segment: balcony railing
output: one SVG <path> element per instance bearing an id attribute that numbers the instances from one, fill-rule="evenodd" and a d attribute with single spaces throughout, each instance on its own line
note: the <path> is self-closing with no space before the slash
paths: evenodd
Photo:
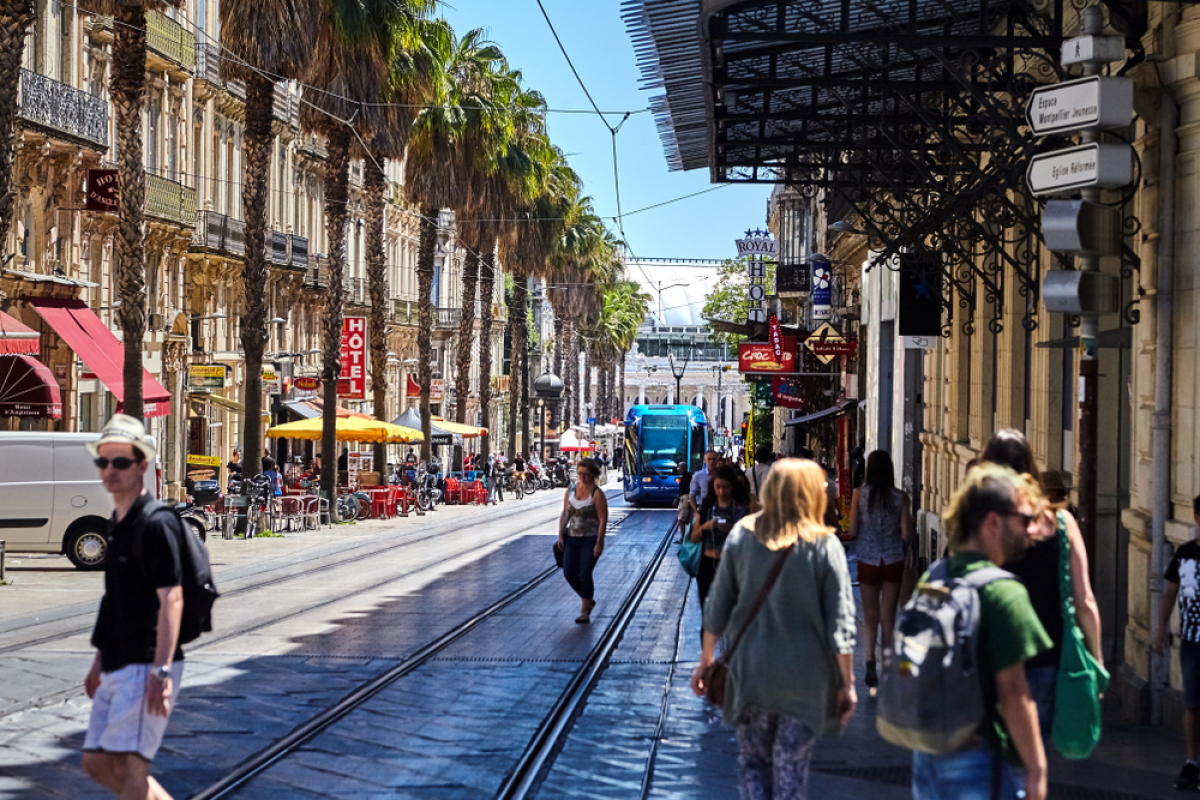
<path id="1" fill-rule="evenodd" d="M 203 81 L 218 86 L 223 85 L 219 73 L 220 59 L 219 50 L 216 44 L 211 43 L 201 40 L 197 40 L 195 48 L 195 68 L 194 77 L 196 81 Z"/>
<path id="2" fill-rule="evenodd" d="M 785 296 L 797 294 L 807 294 L 811 289 L 811 265 L 807 263 L 780 264 L 776 269 L 775 280 L 777 293 Z"/>
<path id="3" fill-rule="evenodd" d="M 435 327 L 442 329 L 458 328 L 461 322 L 461 308 L 444 308 L 438 307 L 436 311 Z"/>
<path id="4" fill-rule="evenodd" d="M 146 216 L 163 220 L 191 228 L 196 226 L 196 189 L 178 183 L 149 173 L 146 177 Z"/>
<path id="5" fill-rule="evenodd" d="M 21 118 L 25 121 L 91 143 L 100 151 L 108 149 L 108 105 L 103 99 L 39 74 L 23 69 L 21 73 L 19 105 Z"/>
<path id="6" fill-rule="evenodd" d="M 267 231 L 267 245 L 266 254 L 269 261 L 274 264 L 279 265 L 286 266 L 290 264 L 288 249 L 288 235 L 279 231 Z"/>
<path id="7" fill-rule="evenodd" d="M 245 221 L 212 211 L 203 211 L 199 213 L 198 223 L 191 244 L 191 249 L 229 257 L 245 258 Z"/>
<path id="8" fill-rule="evenodd" d="M 323 141 L 312 135 L 301 137 L 297 142 L 296 149 L 302 155 L 318 160 L 325 160 L 329 154 Z"/>
<path id="9" fill-rule="evenodd" d="M 286 83 L 281 82 L 275 85 L 274 90 L 273 115 L 274 119 L 284 125 L 295 127 L 298 123 L 298 102 L 289 91 Z"/>
<path id="10" fill-rule="evenodd" d="M 295 268 L 310 270 L 309 245 L 309 240 L 305 237 L 292 234 L 288 236 L 289 242 L 290 259 L 291 265 Z"/>
<path id="11" fill-rule="evenodd" d="M 159 12 L 151 11 L 146 15 L 147 29 L 147 48 L 179 66 L 187 72 L 192 73 L 196 67 L 196 42 L 194 34 L 184 28 L 178 23 Z"/>

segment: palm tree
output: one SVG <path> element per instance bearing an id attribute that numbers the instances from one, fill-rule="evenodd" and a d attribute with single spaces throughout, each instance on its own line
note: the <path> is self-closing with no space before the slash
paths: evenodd
<path id="1" fill-rule="evenodd" d="M 606 418 L 623 413 L 625 357 L 637 337 L 638 328 L 644 320 L 651 299 L 649 295 L 642 292 L 638 284 L 622 276 L 603 288 L 600 312 L 594 329 L 598 352 L 602 366 L 601 371 L 604 390 L 600 404 Z M 619 370 L 619 392 L 617 375 L 613 370 Z"/>
<path id="2" fill-rule="evenodd" d="M 0 0 L 0 243 L 6 243 L 15 193 L 12 181 L 14 133 L 18 110 L 17 100 L 21 66 L 27 33 L 36 16 L 36 10 L 33 0 Z"/>
<path id="3" fill-rule="evenodd" d="M 321 0 L 308 47 L 306 83 L 299 121 L 303 129 L 324 136 L 327 143 L 325 206 L 328 265 L 326 303 L 323 315 L 323 421 L 321 450 L 325 465 L 321 475 L 321 493 L 332 498 L 336 487 L 336 411 L 344 296 L 343 280 L 345 260 L 349 171 L 352 143 L 365 132 L 372 133 L 384 108 L 377 102 L 387 94 L 396 52 L 405 42 L 404 36 L 415 18 L 429 10 L 432 0 L 356 0 L 348 3 L 337 0 Z"/>
<path id="4" fill-rule="evenodd" d="M 181 0 L 80 0 L 79 5 L 85 11 L 114 18 L 110 92 L 115 110 L 119 186 L 118 222 L 114 256 L 120 304 L 117 316 L 124 340 L 123 383 L 123 412 L 140 419 L 144 414 L 143 379 L 143 342 L 146 330 L 147 304 L 145 277 L 145 207 L 146 181 L 143 160 L 142 117 L 145 95 L 146 56 L 146 20 L 148 11 L 181 6 Z"/>
<path id="5" fill-rule="evenodd" d="M 486 40 L 481 29 L 471 30 L 459 40 L 446 25 L 446 35 L 430 49 L 435 61 L 432 69 L 428 105 L 418 113 L 410 134 L 406 168 L 406 188 L 420 209 L 418 256 L 418 346 L 421 417 L 424 439 L 421 449 L 422 460 L 430 459 L 430 408 L 429 393 L 432 375 L 431 346 L 433 315 L 431 295 L 439 211 L 443 208 L 465 209 L 471 168 L 466 164 L 481 154 L 469 150 L 464 143 L 479 135 L 478 131 L 496 124 L 491 90 L 488 84 L 503 64 L 503 56 L 498 47 Z"/>
<path id="6" fill-rule="evenodd" d="M 245 359 L 245 409 L 242 441 L 244 474 L 249 477 L 259 474 L 262 454 L 262 369 L 265 346 L 268 340 L 266 294 L 262 289 L 268 278 L 266 251 L 268 195 L 273 139 L 271 131 L 274 95 L 274 76 L 290 80 L 301 78 L 307 53 L 303 35 L 309 30 L 315 9 L 311 0 L 223 0 L 220 4 L 222 46 L 230 56 L 220 60 L 222 79 L 242 81 L 246 87 L 245 111 L 243 204 L 245 217 L 246 252 L 242 275 L 245 309 L 241 319 L 240 337 Z"/>

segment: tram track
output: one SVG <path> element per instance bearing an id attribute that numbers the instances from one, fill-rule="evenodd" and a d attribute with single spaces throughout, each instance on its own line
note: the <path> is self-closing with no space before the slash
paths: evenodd
<path id="1" fill-rule="evenodd" d="M 457 519 L 442 524 L 442 530 L 408 531 L 395 534 L 382 543 L 376 540 L 342 549 L 330 555 L 328 560 L 307 563 L 302 569 L 222 591 L 222 601 L 291 581 L 308 579 L 333 569 L 363 561 L 400 548 L 406 548 L 461 531 L 461 525 L 455 526 Z M 89 624 L 11 643 L 0 646 L 0 655 L 5 655 L 88 632 L 93 627 Z M 95 620 L 95 605 L 90 605 L 87 609 L 58 618 L 55 623 L 65 623 L 74 619 Z M 189 651 L 250 631 L 239 629 L 227 635 L 207 637 L 199 644 L 191 647 Z M 559 515 L 555 504 L 553 514 L 529 523 L 524 529 L 545 525 Z M 9 629 L 4 635 L 45 624 L 44 620 L 34 620 L 27 625 Z M 300 612 L 318 609 L 328 602 L 306 607 Z M 269 571 L 289 570 L 293 565 L 282 565 Z M 522 513 L 522 508 L 502 516 L 507 517 Z M 347 554 L 365 548 L 370 548 L 363 552 L 339 558 Z M 384 584 L 379 584 L 363 587 L 364 592 Z M 406 577 L 409 573 L 394 575 L 390 580 Z M 274 620 L 279 621 L 295 615 L 289 614 Z"/>
<path id="2" fill-rule="evenodd" d="M 541 572 L 488 606 L 419 648 L 397 665 L 361 684 L 334 704 L 298 725 L 286 734 L 241 762 L 223 777 L 191 796 L 188 800 L 217 800 L 231 796 L 254 778 L 281 761 L 396 682 L 432 661 L 436 661 L 439 654 L 468 635 L 481 624 L 529 593 L 560 571 L 558 567 L 552 567 Z M 568 687 L 577 685 L 580 674 L 587 673 L 586 685 L 593 686 L 603 663 L 628 625 L 670 541 L 669 534 L 659 546 L 650 562 L 623 602 L 620 610 Z M 615 528 L 638 512 L 632 511 L 616 513 L 610 527 Z M 603 659 L 595 660 L 602 651 Z"/>

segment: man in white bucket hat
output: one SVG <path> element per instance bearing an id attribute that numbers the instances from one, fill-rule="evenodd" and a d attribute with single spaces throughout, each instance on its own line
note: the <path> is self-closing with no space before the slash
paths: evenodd
<path id="1" fill-rule="evenodd" d="M 83 769 L 91 778 L 120 797 L 170 800 L 170 795 L 149 774 L 149 765 L 161 743 L 179 689 L 183 655 L 178 643 L 183 601 L 180 549 L 185 534 L 176 515 L 168 513 L 146 514 L 152 498 L 144 489 L 143 478 L 157 450 L 140 420 L 118 413 L 106 425 L 97 441 L 87 444 L 106 490 L 112 495 L 115 510 L 107 532 L 108 553 L 105 563 L 105 593 L 92 638 L 97 653 L 84 685 L 94 704 L 84 745 Z"/>

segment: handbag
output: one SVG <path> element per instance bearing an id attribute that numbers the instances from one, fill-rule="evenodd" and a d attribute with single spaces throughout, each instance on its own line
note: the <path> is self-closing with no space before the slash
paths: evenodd
<path id="1" fill-rule="evenodd" d="M 723 706 L 728 675 L 728 664 L 750 625 L 762 609 L 784 566 L 792 551 L 791 546 L 781 551 L 772 566 L 771 570 L 755 598 L 748 614 L 739 629 L 730 647 L 711 663 L 705 672 L 702 681 L 704 685 L 706 699 L 718 706 Z"/>
<path id="2" fill-rule="evenodd" d="M 703 550 L 702 542 L 692 542 L 689 534 L 685 533 L 677 551 L 677 556 L 684 570 L 690 577 L 694 578 L 698 576 Z"/>
<path id="3" fill-rule="evenodd" d="M 1089 757 L 1099 742 L 1102 726 L 1100 696 L 1108 687 L 1111 675 L 1086 647 L 1082 632 L 1076 623 L 1070 568 L 1070 544 L 1063 519 L 1059 515 L 1059 581 L 1063 611 L 1064 633 L 1060 662 L 1057 677 L 1051 740 L 1062 757 L 1069 759 L 1083 759 Z"/>

